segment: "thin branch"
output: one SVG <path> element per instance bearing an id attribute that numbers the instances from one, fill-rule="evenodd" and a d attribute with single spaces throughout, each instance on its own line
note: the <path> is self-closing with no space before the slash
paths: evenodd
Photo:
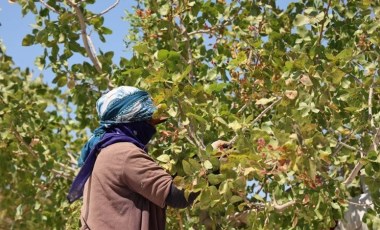
<path id="1" fill-rule="evenodd" d="M 187 33 L 188 36 L 192 36 L 198 34 L 209 34 L 216 31 L 217 30 L 217 26 L 213 27 L 208 28 L 210 29 L 199 29 L 201 30 L 194 31 Z M 182 32 L 184 32 L 183 30 Z"/>
<path id="2" fill-rule="evenodd" d="M 369 206 L 373 205 L 373 202 L 371 202 L 368 204 L 363 204 L 354 202 L 347 200 L 346 202 L 353 205 L 360 206 Z"/>
<path id="3" fill-rule="evenodd" d="M 323 36 L 324 26 L 324 25 L 326 21 L 329 9 L 331 5 L 331 0 L 329 0 L 329 1 L 324 13 L 324 17 L 321 22 L 321 28 L 318 40 L 318 43 L 316 44 L 321 45 L 321 41 Z"/>
<path id="4" fill-rule="evenodd" d="M 359 150 L 354 147 L 347 144 L 343 142 L 338 142 L 340 145 L 348 149 L 355 151 L 361 152 L 361 150 Z"/>
<path id="5" fill-rule="evenodd" d="M 101 16 L 107 13 L 114 8 L 119 4 L 120 0 L 116 0 L 115 3 L 114 3 L 106 9 L 99 13 L 94 15 L 91 17 L 90 18 L 90 19 L 96 16 Z"/>
<path id="6" fill-rule="evenodd" d="M 52 12 L 59 14 L 59 12 L 54 8 L 42 0 L 40 0 L 40 3 L 50 10 L 50 11 L 54 11 Z"/>
<path id="7" fill-rule="evenodd" d="M 177 212 L 177 218 L 179 223 L 180 229 L 181 230 L 183 230 L 183 222 L 182 217 L 180 212 Z"/>
<path id="8" fill-rule="evenodd" d="M 295 200 L 292 200 L 286 203 L 279 205 L 276 201 L 274 194 L 273 196 L 273 200 L 272 207 L 278 212 L 282 212 L 289 207 L 290 207 L 297 203 L 296 202 Z"/>
<path id="9" fill-rule="evenodd" d="M 375 80 L 375 76 L 373 76 L 372 81 L 372 83 L 369 90 L 368 105 L 368 112 L 370 119 L 370 125 L 374 132 L 376 130 L 375 136 L 374 134 L 372 141 L 372 144 L 370 148 L 377 152 L 377 142 L 379 141 L 380 135 L 380 129 L 376 129 L 374 122 L 374 118 L 372 112 L 373 103 L 372 105 L 373 93 L 375 92 L 373 91 Z M 343 183 L 347 186 L 351 184 L 352 182 L 356 177 L 363 166 L 363 164 L 359 161 L 355 166 L 354 168 L 347 178 Z M 364 156 L 367 155 L 363 152 L 360 153 Z"/>
<path id="10" fill-rule="evenodd" d="M 187 60 L 185 59 L 190 66 L 191 67 L 189 75 L 190 79 L 190 81 L 193 85 L 194 81 L 195 83 L 194 70 L 195 69 L 192 51 L 190 41 L 191 39 L 189 33 L 187 33 L 187 31 L 183 23 L 183 21 L 181 17 L 179 17 L 181 25 L 179 27 L 176 23 L 175 25 L 181 32 L 186 38 L 185 45 L 187 53 Z"/>
<path id="11" fill-rule="evenodd" d="M 282 97 L 278 97 L 275 101 L 260 113 L 251 123 L 252 125 L 262 118 L 263 116 L 277 104 L 282 100 Z"/>
<path id="12" fill-rule="evenodd" d="M 52 169 L 53 174 L 58 177 L 61 177 L 65 179 L 70 180 L 72 179 L 70 175 L 68 175 L 61 171 L 55 170 L 57 169 Z"/>
<path id="13" fill-rule="evenodd" d="M 244 104 L 239 110 L 239 112 L 238 110 L 236 114 L 239 115 L 240 114 L 247 108 L 248 104 Z"/>
<path id="14" fill-rule="evenodd" d="M 355 165 L 355 166 L 353 170 L 352 170 L 350 174 L 347 178 L 343 183 L 345 186 L 349 186 L 353 181 L 358 174 L 363 165 L 360 161 Z"/>
<path id="15" fill-rule="evenodd" d="M 68 0 L 69 5 L 73 7 L 75 11 L 80 24 L 81 30 L 82 39 L 84 43 L 85 49 L 88 55 L 95 67 L 98 73 L 102 73 L 102 69 L 101 64 L 98 59 L 90 37 L 88 35 L 86 31 L 86 25 L 84 16 L 81 10 L 78 5 L 71 0 Z"/>
<path id="16" fill-rule="evenodd" d="M 200 140 L 199 139 L 195 133 L 192 128 L 191 121 L 189 121 L 190 123 L 189 125 L 185 126 L 185 128 L 189 134 L 190 139 L 186 137 L 188 141 L 194 145 L 199 147 L 203 150 L 207 149 L 206 148 L 203 142 Z M 178 107 L 180 114 L 184 114 L 183 111 L 181 104 L 179 101 L 177 101 Z"/>
<path id="17" fill-rule="evenodd" d="M 368 114 L 370 118 L 370 123 L 371 127 L 373 130 L 373 132 L 376 128 L 374 121 L 373 110 L 372 112 L 373 102 L 372 104 L 374 90 L 375 78 L 375 76 L 373 76 L 372 79 L 372 83 L 369 90 L 368 105 Z M 378 135 L 375 135 L 372 140 L 373 144 L 372 143 L 374 151 L 377 152 L 377 143 L 376 136 Z"/>
<path id="18" fill-rule="evenodd" d="M 16 129 L 17 128 L 15 128 L 13 123 L 11 123 L 11 130 L 15 137 L 18 141 L 20 145 L 21 145 L 25 148 L 26 148 L 27 151 L 34 156 L 37 157 L 37 153 L 33 150 L 31 146 L 25 142 L 23 138 L 20 134 Z"/>
<path id="19" fill-rule="evenodd" d="M 211 27 L 207 29 L 202 29 L 195 31 L 189 32 L 188 35 L 191 36 L 197 34 L 209 34 L 219 30 L 220 29 L 225 27 L 229 25 L 231 25 L 232 21 L 238 16 L 243 6 L 241 5 L 240 4 L 239 8 L 234 15 L 233 15 L 228 19 L 221 24 L 214 26 Z M 230 6 L 233 6 L 232 5 L 232 3 L 230 3 Z M 231 11 L 231 9 L 232 7 L 230 7 L 230 11 Z"/>
<path id="20" fill-rule="evenodd" d="M 56 164 L 57 164 L 64 169 L 68 170 L 69 171 L 76 172 L 76 170 L 74 168 L 70 167 L 69 166 L 64 164 L 60 162 L 56 162 Z"/>
<path id="21" fill-rule="evenodd" d="M 346 143 L 350 138 L 354 132 L 354 130 L 350 130 L 352 131 L 341 141 L 338 141 L 337 145 L 336 143 L 334 154 L 333 152 L 332 156 L 336 156 L 336 154 L 340 152 L 340 151 L 343 147 L 343 146 L 349 149 L 356 151 L 358 151 L 357 149 L 353 147 L 346 144 Z M 330 132 L 334 134 L 335 132 L 334 130 L 330 129 Z M 356 130 L 355 131 L 356 133 Z"/>
<path id="22" fill-rule="evenodd" d="M 282 97 L 278 97 L 275 101 L 261 112 L 251 123 L 251 125 L 255 125 L 253 124 L 255 123 L 259 120 L 269 111 L 277 104 L 282 100 Z M 238 134 L 237 134 L 229 141 L 230 145 L 233 145 L 238 137 Z M 243 131 L 245 130 L 244 128 Z"/>
<path id="23" fill-rule="evenodd" d="M 68 155 L 70 159 L 70 163 L 73 164 L 77 165 L 75 164 L 77 164 L 77 160 L 70 151 L 69 153 L 68 151 Z"/>

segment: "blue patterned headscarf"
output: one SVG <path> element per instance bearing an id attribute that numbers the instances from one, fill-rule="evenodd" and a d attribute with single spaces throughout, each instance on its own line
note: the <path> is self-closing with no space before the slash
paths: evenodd
<path id="1" fill-rule="evenodd" d="M 101 138 L 105 132 L 106 128 L 114 124 L 123 123 L 129 123 L 148 120 L 151 118 L 156 109 L 148 93 L 137 88 L 129 86 L 122 86 L 112 90 L 97 100 L 96 108 L 100 121 L 100 126 L 95 130 L 93 135 L 81 150 L 81 154 L 78 160 L 78 165 L 82 166 L 91 150 L 94 146 Z"/>
<path id="2" fill-rule="evenodd" d="M 126 86 L 122 86 L 112 90 L 100 98 L 96 103 L 96 107 L 100 120 L 100 126 L 94 132 L 92 136 L 81 150 L 81 154 L 78 160 L 78 165 L 82 167 L 73 182 L 67 197 L 70 203 L 76 200 L 83 196 L 83 189 L 86 182 L 90 176 L 96 160 L 97 154 L 104 148 L 112 144 L 119 142 L 129 142 L 146 151 L 145 147 L 156 131 L 154 126 L 145 121 L 151 119 L 156 108 L 147 92 L 141 90 L 134 87 Z"/>

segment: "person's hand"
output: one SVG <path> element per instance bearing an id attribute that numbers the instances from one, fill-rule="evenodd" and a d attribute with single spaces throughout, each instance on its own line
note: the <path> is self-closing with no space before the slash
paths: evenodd
<path id="1" fill-rule="evenodd" d="M 211 145 L 214 150 L 217 150 L 222 151 L 226 149 L 230 149 L 232 145 L 230 142 L 225 141 L 221 140 L 216 140 L 218 141 L 213 142 Z"/>

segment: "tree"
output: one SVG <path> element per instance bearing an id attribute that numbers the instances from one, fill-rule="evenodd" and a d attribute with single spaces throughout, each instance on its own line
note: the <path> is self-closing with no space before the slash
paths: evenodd
<path id="1" fill-rule="evenodd" d="M 175 178 L 175 184 L 187 191 L 201 191 L 193 207 L 179 212 L 168 209 L 168 229 L 208 228 L 213 229 L 238 228 L 271 229 L 324 229 L 332 227 L 342 218 L 351 198 L 361 193 L 360 182 L 368 187 L 373 202 L 363 220 L 371 227 L 379 227 L 379 156 L 378 152 L 380 108 L 377 102 L 379 98 L 379 30 L 380 4 L 374 1 L 361 0 L 351 1 L 326 0 L 293 2 L 284 10 L 278 8 L 274 0 L 206 1 L 137 1 L 136 6 L 126 17 L 131 24 L 126 40 L 126 45 L 133 48 L 134 54 L 131 59 L 122 58 L 118 64 L 112 62 L 113 52 L 94 50 L 88 31 L 89 27 L 106 43 L 105 35 L 112 33 L 111 29 L 103 26 L 103 15 L 118 5 L 118 1 L 99 14 L 89 11 L 87 6 L 96 1 L 40 1 L 20 1 L 24 13 L 35 13 L 37 27 L 23 39 L 23 45 L 41 44 L 46 52 L 36 60 L 42 68 L 49 68 L 56 74 L 54 90 L 42 84 L 43 92 L 34 91 L 34 81 L 26 79 L 27 72 L 20 72 L 8 62 L 2 81 L 8 86 L 11 75 L 29 92 L 28 97 L 8 99 L 16 89 L 8 87 L 2 103 L 14 111 L 31 101 L 50 104 L 37 110 L 28 110 L 17 118 L 1 114 L 2 129 L 13 135 L 3 139 L 1 143 L 6 152 L 1 155 L 8 168 L 1 167 L 1 173 L 14 176 L 2 182 L 1 193 L 5 206 L 6 226 L 61 226 L 72 210 L 78 211 L 78 204 L 69 207 L 63 200 L 73 176 L 71 156 L 76 155 L 85 139 L 85 128 L 94 129 L 97 125 L 94 103 L 101 93 L 117 85 L 134 85 L 149 91 L 159 108 L 159 113 L 166 113 L 172 118 L 159 128 L 161 134 L 153 141 L 150 152 Z M 55 189 L 40 190 L 28 187 L 33 180 L 43 181 L 59 178 L 60 183 L 50 183 Z M 86 57 L 86 61 L 69 66 L 66 61 L 76 52 Z M 38 193 L 53 195 L 43 204 L 37 199 L 26 199 Z M 49 126 L 40 130 L 38 115 L 47 117 Z M 16 198 L 9 194 L 10 187 L 19 192 L 19 202 L 10 202 Z M 225 141 L 224 148 L 212 149 L 212 142 Z M 54 208 L 63 210 L 58 217 L 53 216 Z M 57 157 L 46 158 L 49 152 L 57 152 Z M 31 167 L 38 171 L 18 170 L 22 167 Z M 29 178 L 18 188 L 16 181 Z M 18 153 L 29 158 L 11 158 Z M 32 140 L 44 138 L 36 146 Z M 59 112 L 55 112 L 49 106 L 57 107 Z M 16 221 L 9 219 L 16 214 Z M 76 227 L 75 221 L 70 225 Z"/>

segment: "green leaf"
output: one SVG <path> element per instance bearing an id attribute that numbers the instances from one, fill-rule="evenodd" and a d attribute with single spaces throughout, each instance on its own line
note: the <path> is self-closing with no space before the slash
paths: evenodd
<path id="1" fill-rule="evenodd" d="M 228 124 L 228 127 L 234 130 L 235 132 L 241 129 L 242 127 L 242 126 L 238 121 L 234 120 L 234 121 Z"/>
<path id="2" fill-rule="evenodd" d="M 157 156 L 157 160 L 162 162 L 166 163 L 170 161 L 170 156 L 166 154 L 164 154 L 160 155 L 158 158 Z"/>
<path id="3" fill-rule="evenodd" d="M 36 38 L 32 35 L 29 34 L 25 36 L 22 41 L 22 46 L 30 46 L 34 44 L 34 39 Z"/>
<path id="4" fill-rule="evenodd" d="M 237 203 L 238 202 L 243 201 L 243 198 L 239 196 L 234 195 L 229 199 L 231 200 L 229 200 L 231 204 Z"/>
<path id="5" fill-rule="evenodd" d="M 159 50 L 157 54 L 157 60 L 161 62 L 165 61 L 169 56 L 169 51 L 167 50 Z"/>
<path id="6" fill-rule="evenodd" d="M 208 160 L 207 160 L 203 162 L 203 166 L 208 170 L 212 169 L 213 167 L 212 163 Z"/>
<path id="7" fill-rule="evenodd" d="M 194 118 L 198 121 L 205 124 L 206 123 L 208 122 L 202 117 L 198 115 L 191 113 L 187 113 L 186 116 Z"/>
<path id="8" fill-rule="evenodd" d="M 191 167 L 190 163 L 185 160 L 182 161 L 182 165 L 184 172 L 188 175 L 192 175 L 194 172 Z"/>
<path id="9" fill-rule="evenodd" d="M 231 61 L 230 64 L 233 66 L 238 66 L 242 64 L 246 64 L 245 63 L 247 59 L 247 57 L 245 53 L 246 52 L 239 52 L 236 58 Z"/>
<path id="10" fill-rule="evenodd" d="M 159 13 L 162 15 L 167 15 L 169 13 L 170 7 L 168 3 L 167 3 L 163 5 L 162 5 L 159 10 Z"/>
<path id="11" fill-rule="evenodd" d="M 344 60 L 351 59 L 353 54 L 353 48 L 349 47 L 351 48 L 347 48 L 341 51 L 336 57 L 337 60 Z"/>
<path id="12" fill-rule="evenodd" d="M 303 26 L 307 24 L 309 24 L 310 20 L 309 17 L 306 16 L 301 14 L 297 14 L 295 19 L 294 21 L 294 25 L 297 26 Z"/>
<path id="13" fill-rule="evenodd" d="M 224 176 L 226 175 L 218 174 L 220 175 L 211 174 L 213 173 L 209 174 L 208 173 L 207 178 L 210 184 L 214 185 L 218 185 L 219 184 L 223 181 L 224 181 L 226 177 Z"/>
<path id="14" fill-rule="evenodd" d="M 265 105 L 269 103 L 274 101 L 276 98 L 277 97 L 272 97 L 270 98 L 262 98 L 258 100 L 257 100 L 255 104 L 258 105 Z"/>
<path id="15" fill-rule="evenodd" d="M 331 202 L 331 207 L 335 209 L 340 210 L 341 209 L 339 205 L 337 203 L 333 202 Z"/>

